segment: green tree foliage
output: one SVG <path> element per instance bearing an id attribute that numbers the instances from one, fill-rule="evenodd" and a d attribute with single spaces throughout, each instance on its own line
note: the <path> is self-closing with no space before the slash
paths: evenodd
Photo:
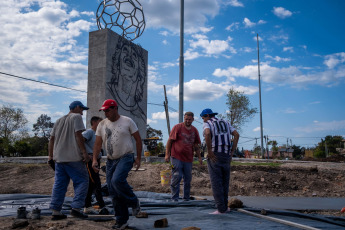
<path id="1" fill-rule="evenodd" d="M 302 159 L 302 158 L 304 154 L 304 149 L 299 146 L 293 145 L 292 148 L 294 150 L 293 153 L 293 158 L 296 159 Z"/>
<path id="2" fill-rule="evenodd" d="M 328 135 L 323 139 L 321 139 L 321 142 L 319 142 L 317 147 L 315 148 L 314 155 L 317 158 L 322 158 L 326 157 L 330 155 L 337 154 L 336 148 L 337 148 L 341 147 L 342 141 L 343 140 L 342 136 L 334 136 Z M 326 151 L 327 149 L 327 153 Z"/>
<path id="3" fill-rule="evenodd" d="M 276 140 L 271 140 L 266 144 L 271 145 L 272 145 L 271 149 L 272 153 L 272 157 L 275 158 L 277 157 L 278 153 L 278 146 L 277 146 L 278 144 Z"/>
<path id="4" fill-rule="evenodd" d="M 156 137 L 162 138 L 163 136 L 162 132 L 163 131 L 154 129 L 147 124 L 146 127 L 147 134 L 147 138 Z"/>
<path id="5" fill-rule="evenodd" d="M 18 108 L 16 109 L 11 106 L 5 106 L 5 105 L 1 107 L 0 112 L 0 137 L 2 138 L 6 138 L 11 141 L 15 139 L 16 137 L 15 133 L 17 133 L 21 134 L 25 133 L 26 127 L 26 123 L 27 125 L 28 121 L 24 115 L 23 110 Z"/>
<path id="6" fill-rule="evenodd" d="M 34 124 L 33 125 L 33 130 L 32 130 L 35 134 L 36 136 L 43 137 L 47 139 L 49 139 L 50 135 L 50 133 L 54 125 L 55 124 L 51 122 L 51 118 L 46 114 L 41 114 L 38 118 L 36 123 Z"/>
<path id="7" fill-rule="evenodd" d="M 230 113 L 225 114 L 231 123 L 237 130 L 241 130 L 241 128 L 243 124 L 250 120 L 257 112 L 257 108 L 252 108 L 248 97 L 244 95 L 244 92 L 238 91 L 237 91 L 233 88 L 231 88 L 227 94 L 227 101 L 226 103 L 230 112 Z"/>

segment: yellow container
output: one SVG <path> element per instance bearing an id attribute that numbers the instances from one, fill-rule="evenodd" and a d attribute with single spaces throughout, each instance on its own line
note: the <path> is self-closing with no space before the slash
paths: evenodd
<path id="1" fill-rule="evenodd" d="M 164 186 L 168 186 L 170 185 L 171 177 L 171 171 L 170 169 L 168 170 L 164 170 L 160 172 L 161 180 L 161 185 Z"/>
<path id="2" fill-rule="evenodd" d="M 144 154 L 145 157 L 149 157 L 150 156 L 150 152 L 149 151 L 145 151 Z"/>

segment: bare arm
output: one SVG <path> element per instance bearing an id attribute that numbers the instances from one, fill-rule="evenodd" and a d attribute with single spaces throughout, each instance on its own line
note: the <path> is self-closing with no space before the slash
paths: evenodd
<path id="1" fill-rule="evenodd" d="M 232 158 L 233 154 L 237 148 L 238 141 L 240 136 L 238 132 L 235 130 L 236 131 L 232 132 L 233 137 L 234 135 L 233 145 L 231 151 L 231 156 Z"/>
<path id="2" fill-rule="evenodd" d="M 48 161 L 53 159 L 53 153 L 55 138 L 54 136 L 51 136 L 49 142 L 48 152 L 49 151 Z"/>
<path id="3" fill-rule="evenodd" d="M 76 138 L 77 142 L 77 143 L 81 151 L 82 151 L 83 157 L 84 158 L 83 161 L 87 163 L 90 159 L 86 151 L 86 149 L 84 143 L 84 137 L 82 136 L 82 132 L 81 130 L 76 132 L 75 133 Z"/>
<path id="4" fill-rule="evenodd" d="M 134 137 L 134 138 L 136 142 L 137 157 L 134 163 L 136 166 L 136 170 L 138 170 L 140 166 L 141 162 L 142 145 L 142 141 L 140 136 L 139 131 L 137 131 L 131 135 Z"/>
<path id="5" fill-rule="evenodd" d="M 198 157 L 198 159 L 201 166 L 202 164 L 202 160 L 200 150 L 200 144 L 195 144 L 194 147 L 194 149 Z"/>
<path id="6" fill-rule="evenodd" d="M 207 154 L 209 159 L 215 162 L 216 160 L 217 162 L 217 159 L 212 150 L 212 145 L 211 132 L 209 128 L 206 128 L 204 131 L 204 135 L 207 148 L 207 153 L 209 154 Z"/>
<path id="7" fill-rule="evenodd" d="M 93 149 L 93 153 L 92 166 L 95 172 L 98 172 L 99 171 L 99 167 L 97 159 L 98 159 L 98 155 L 100 154 L 102 146 L 103 141 L 101 136 L 96 136 L 96 138 Z"/>
<path id="8" fill-rule="evenodd" d="M 168 162 L 170 161 L 170 158 L 171 148 L 173 140 L 169 138 L 166 145 L 166 146 L 165 161 Z"/>

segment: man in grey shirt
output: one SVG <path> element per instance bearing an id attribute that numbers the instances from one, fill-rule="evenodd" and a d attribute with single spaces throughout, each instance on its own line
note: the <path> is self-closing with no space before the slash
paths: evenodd
<path id="1" fill-rule="evenodd" d="M 79 210 L 84 207 L 88 186 L 88 182 L 89 180 L 86 165 L 85 165 L 90 159 L 86 151 L 82 134 L 85 128 L 82 118 L 83 110 L 88 110 L 89 108 L 85 106 L 79 101 L 74 101 L 69 105 L 70 112 L 56 121 L 52 130 L 49 145 L 49 161 L 53 159 L 55 162 L 55 180 L 52 192 L 52 199 L 50 204 L 50 208 L 52 211 L 52 220 L 58 220 L 66 218 L 66 215 L 61 212 L 62 207 L 69 182 L 72 178 L 74 190 L 74 196 L 71 205 L 72 208 L 71 213 L 72 216 L 82 218 L 88 217 Z"/>

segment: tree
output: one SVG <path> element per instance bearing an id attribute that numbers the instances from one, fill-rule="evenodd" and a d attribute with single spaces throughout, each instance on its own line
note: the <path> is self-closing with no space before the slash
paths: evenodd
<path id="1" fill-rule="evenodd" d="M 28 121 L 23 113 L 23 110 L 18 108 L 16 109 L 11 106 L 3 106 L 0 110 L 0 136 L 1 138 L 5 138 L 11 141 L 15 138 L 15 133 L 24 134 L 26 130 L 26 125 Z"/>
<path id="2" fill-rule="evenodd" d="M 51 122 L 51 118 L 46 114 L 42 114 L 38 117 L 37 122 L 38 123 L 33 124 L 33 130 L 32 130 L 35 134 L 36 136 L 43 137 L 47 139 L 49 139 L 50 135 L 50 133 L 54 125 L 55 124 Z"/>
<path id="3" fill-rule="evenodd" d="M 293 158 L 297 159 L 301 159 L 302 158 L 304 154 L 303 149 L 299 146 L 293 145 L 292 148 L 294 150 L 293 153 Z"/>
<path id="4" fill-rule="evenodd" d="M 227 101 L 226 103 L 229 109 L 230 113 L 225 114 L 230 121 L 232 126 L 234 126 L 237 130 L 241 130 L 241 128 L 243 124 L 250 120 L 257 112 L 257 108 L 251 108 L 250 102 L 248 97 L 244 95 L 244 92 L 237 91 L 233 88 L 231 88 L 228 93 L 227 96 Z"/>
<path id="5" fill-rule="evenodd" d="M 152 129 L 154 128 L 150 127 L 151 126 L 147 124 L 146 127 L 147 134 L 147 138 L 155 137 L 159 137 L 162 138 L 163 136 L 162 131 L 160 130 Z"/>
<path id="6" fill-rule="evenodd" d="M 272 150 L 272 158 L 276 158 L 276 157 L 278 153 L 278 148 L 277 146 L 278 144 L 276 140 L 270 140 L 269 142 L 268 140 L 268 145 L 272 145 L 271 152 Z"/>

